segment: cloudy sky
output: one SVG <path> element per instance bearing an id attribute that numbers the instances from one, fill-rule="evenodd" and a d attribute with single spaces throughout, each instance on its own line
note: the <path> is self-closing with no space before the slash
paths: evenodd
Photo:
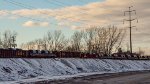
<path id="1" fill-rule="evenodd" d="M 149 0 L 0 0 L 0 31 L 10 30 L 14 30 L 18 32 L 18 36 L 17 40 L 19 44 L 23 42 L 31 41 L 31 40 L 42 37 L 48 30 L 52 31 L 57 30 L 62 30 L 65 35 L 69 37 L 74 31 L 86 28 L 90 26 L 102 26 L 114 25 L 118 27 L 119 28 L 124 28 L 128 29 L 127 27 L 129 22 L 125 22 L 124 26 L 123 24 L 123 19 L 128 19 L 128 15 L 124 16 L 124 11 L 127 11 L 129 6 L 133 6 L 132 10 L 133 9 L 137 11 L 137 15 L 136 16 L 133 12 L 133 18 L 138 18 L 139 22 L 140 23 L 133 22 L 133 26 L 134 25 L 138 27 L 132 29 L 133 31 L 133 41 L 134 45 L 133 46 L 136 51 L 140 46 L 142 50 L 146 50 L 146 53 L 149 53 L 150 49 L 150 23 L 149 25 L 150 17 L 150 4 L 149 6 L 150 2 Z M 124 45 L 128 44 L 128 39 L 129 35 L 127 34 L 124 44 Z"/>

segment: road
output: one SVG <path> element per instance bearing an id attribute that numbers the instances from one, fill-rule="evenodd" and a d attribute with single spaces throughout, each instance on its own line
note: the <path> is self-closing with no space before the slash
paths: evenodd
<path id="1" fill-rule="evenodd" d="M 75 77 L 71 79 L 63 80 L 56 80 L 42 81 L 34 83 L 35 84 L 150 84 L 150 71 L 143 71 L 141 72 L 130 72 L 116 73 L 96 75 L 87 76 L 83 77 Z"/>

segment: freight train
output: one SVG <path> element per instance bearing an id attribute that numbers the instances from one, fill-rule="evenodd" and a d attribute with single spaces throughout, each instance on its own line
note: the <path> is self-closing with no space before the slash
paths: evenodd
<path id="1" fill-rule="evenodd" d="M 0 58 L 89 58 L 96 59 L 94 58 L 99 59 L 113 59 L 128 60 L 150 60 L 150 56 L 140 56 L 139 54 L 133 53 L 132 54 L 127 52 L 115 53 L 114 53 L 110 55 L 109 55 L 102 53 L 90 53 L 80 52 L 76 52 L 60 51 L 50 51 L 52 52 L 45 50 L 30 50 L 14 49 L 11 48 L 7 49 L 0 49 Z"/>

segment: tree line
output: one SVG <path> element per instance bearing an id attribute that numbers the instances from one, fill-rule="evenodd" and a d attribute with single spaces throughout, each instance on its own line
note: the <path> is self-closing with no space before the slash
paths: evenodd
<path id="1" fill-rule="evenodd" d="M 98 53 L 111 54 L 113 51 L 119 49 L 119 47 L 120 47 L 126 32 L 124 29 L 120 29 L 114 26 L 111 26 L 107 28 L 101 27 L 92 27 L 88 29 L 79 31 L 75 31 L 71 37 L 70 38 L 66 38 L 64 34 L 63 34 L 61 30 L 57 30 L 53 32 L 49 31 L 45 34 L 47 35 L 43 36 L 43 38 L 41 38 L 25 43 L 21 44 L 20 48 L 21 47 L 23 49 L 30 49 L 41 50 L 58 51 L 69 51 L 82 52 L 86 52 L 93 53 L 91 52 Z"/>
<path id="2" fill-rule="evenodd" d="M 2 33 L 1 31 L 0 36 L 0 48 L 6 48 L 4 49 L 13 48 L 17 47 L 16 41 L 17 33 L 18 32 L 8 30 L 7 30 Z"/>

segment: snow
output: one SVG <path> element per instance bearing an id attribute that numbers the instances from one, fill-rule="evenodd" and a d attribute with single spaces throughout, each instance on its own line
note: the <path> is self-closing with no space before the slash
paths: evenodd
<path id="1" fill-rule="evenodd" d="M 148 60 L 121 60 L 103 59 L 89 59 L 71 58 L 63 58 L 57 59 L 59 58 L 45 59 L 24 59 L 18 58 L 16 59 L 13 58 L 9 59 L 0 59 L 0 84 L 11 84 L 25 82 L 30 82 L 43 80 L 60 79 L 64 79 L 72 77 L 89 75 L 94 74 L 110 73 L 119 72 L 131 71 L 144 70 L 150 70 L 150 61 Z"/>

